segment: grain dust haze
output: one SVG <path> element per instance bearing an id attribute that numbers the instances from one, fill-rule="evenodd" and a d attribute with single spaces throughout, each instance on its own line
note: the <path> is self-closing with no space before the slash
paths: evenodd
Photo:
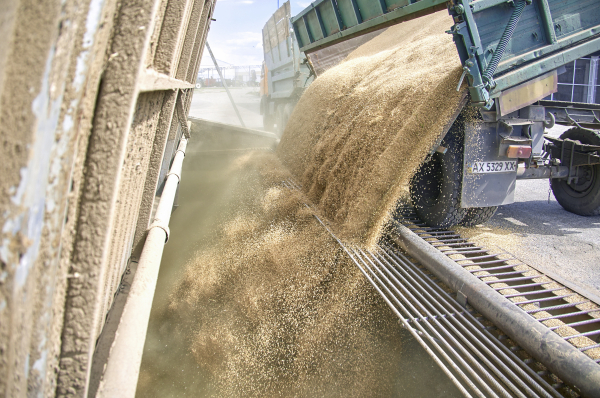
<path id="1" fill-rule="evenodd" d="M 451 36 L 444 32 L 452 23 L 445 11 L 391 28 L 351 53 L 347 60 L 319 77 L 304 94 L 292 115 L 277 152 L 259 151 L 231 154 L 227 172 L 214 178 L 222 178 L 228 192 L 209 229 L 204 231 L 193 256 L 187 260 L 183 276 L 175 283 L 165 307 L 153 310 L 156 318 L 170 320 L 160 333 L 166 339 L 172 334 L 180 337 L 177 344 L 185 344 L 197 365 L 204 396 L 250 397 L 293 397 L 393 396 L 401 349 L 397 319 L 314 216 L 316 212 L 348 243 L 367 245 L 376 241 L 398 198 L 405 193 L 408 180 L 456 113 L 465 92 L 455 92 L 461 69 Z M 157 396 L 151 384 L 156 364 L 144 359 L 137 396 Z M 301 192 L 282 183 L 291 179 L 303 185 Z M 305 203 L 317 206 L 311 210 Z"/>

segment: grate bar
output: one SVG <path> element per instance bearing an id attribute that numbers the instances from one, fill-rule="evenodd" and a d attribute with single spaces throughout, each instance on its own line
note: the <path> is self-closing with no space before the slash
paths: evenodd
<path id="1" fill-rule="evenodd" d="M 535 303 L 550 301 L 560 300 L 565 298 L 574 296 L 576 294 L 571 294 L 567 295 L 557 296 L 544 298 L 527 300 L 527 301 L 518 302 L 514 302 L 514 303 L 519 305 Z"/>
<path id="2" fill-rule="evenodd" d="M 585 351 L 596 348 L 600 347 L 600 344 L 597 344 L 593 345 L 584 347 L 580 347 L 579 350 L 581 351 Z"/>
<path id="3" fill-rule="evenodd" d="M 475 264 L 458 264 L 459 266 L 464 267 L 472 265 L 477 265 L 481 266 L 486 265 L 500 264 L 505 263 L 512 260 L 513 259 L 500 259 L 496 260 L 483 262 L 479 262 Z M 522 264 L 512 264 L 513 267 Z"/>
<path id="4" fill-rule="evenodd" d="M 556 288 L 552 289 L 546 289 L 520 293 L 516 294 L 504 295 L 504 297 L 509 298 L 521 296 L 535 295 L 539 294 L 548 293 L 561 290 L 565 290 L 565 288 Z"/>
<path id="5" fill-rule="evenodd" d="M 513 268 L 519 265 L 512 265 L 508 264 L 510 265 L 505 265 L 494 267 L 479 268 L 479 269 L 470 270 L 471 273 L 483 271 L 498 270 L 512 268 Z M 476 264 L 471 264 L 474 266 L 480 264 L 474 263 Z M 496 274 L 492 274 L 490 275 L 496 276 Z M 526 271 L 521 271 L 524 272 L 528 272 Z"/>
<path id="6" fill-rule="evenodd" d="M 554 330 L 559 328 L 563 326 L 568 326 L 570 327 L 587 325 L 590 324 L 600 322 L 600 318 L 594 318 L 594 319 L 583 321 L 567 324 L 550 327 L 550 330 Z"/>
<path id="7" fill-rule="evenodd" d="M 596 309 L 592 310 L 587 310 L 570 313 L 565 314 L 561 314 L 553 316 L 542 318 L 538 318 L 538 321 L 542 322 L 547 320 L 554 319 L 560 319 L 568 317 L 583 315 L 590 314 L 588 313 L 596 312 L 600 311 L 600 309 Z"/>
<path id="8" fill-rule="evenodd" d="M 472 248 L 468 247 L 463 249 L 465 249 L 466 250 L 456 249 L 440 249 L 438 250 L 448 256 L 456 254 L 471 254 L 488 253 L 488 251 L 484 249 L 480 248 Z M 471 249 L 475 249 L 476 250 L 471 250 Z"/>
<path id="9" fill-rule="evenodd" d="M 526 270 L 522 271 L 515 271 L 500 273 L 490 273 L 483 275 L 475 275 L 480 278 L 489 277 L 502 277 L 514 275 L 521 275 L 525 273 L 526 272 L 532 272 L 529 270 Z M 487 268 L 481 268 L 481 269 L 474 271 L 477 272 L 487 272 L 490 270 Z M 506 279 L 501 279 L 504 280 Z"/>
<path id="10" fill-rule="evenodd" d="M 540 282 L 542 283 L 523 284 L 525 285 L 512 286 L 495 288 L 493 289 L 498 291 L 503 290 L 512 289 L 517 290 L 523 288 L 535 287 L 545 285 L 552 283 L 553 282 Z"/>
<path id="11" fill-rule="evenodd" d="M 600 330 L 595 330 L 593 331 L 587 332 L 569 336 L 564 336 L 563 338 L 566 340 L 568 340 L 579 337 L 585 337 L 592 336 L 600 334 Z"/>
<path id="12" fill-rule="evenodd" d="M 543 275 L 535 275 L 531 276 L 527 276 L 516 278 L 510 278 L 501 280 L 483 281 L 487 284 L 503 283 L 514 282 L 525 280 L 527 280 L 536 279 L 545 276 Z M 493 277 L 493 275 L 489 275 L 487 276 L 482 276 L 485 277 Z"/>
<path id="13" fill-rule="evenodd" d="M 440 232 L 433 231 L 417 232 L 420 230 L 416 230 L 412 232 L 415 232 L 418 236 L 425 237 L 430 237 L 434 238 L 437 236 L 441 235 L 441 236 L 440 240 L 446 238 L 454 238 L 459 237 L 461 236 L 457 234 L 452 231 L 438 231 Z"/>
<path id="14" fill-rule="evenodd" d="M 530 314 L 533 313 L 545 311 L 556 310 L 564 309 L 574 307 L 578 305 L 589 303 L 589 299 L 585 301 L 575 303 L 571 303 L 550 307 L 543 307 L 538 309 L 530 310 L 525 311 Z"/>
<path id="15" fill-rule="evenodd" d="M 471 261 L 483 259 L 493 258 L 497 258 L 498 256 L 498 254 L 491 254 L 493 255 L 488 255 L 461 259 L 454 260 L 455 262 L 464 261 Z M 512 260 L 510 259 L 505 259 L 508 260 Z"/>

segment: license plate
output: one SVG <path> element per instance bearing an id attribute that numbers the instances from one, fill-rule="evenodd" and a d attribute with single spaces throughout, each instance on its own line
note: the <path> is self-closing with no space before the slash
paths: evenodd
<path id="1" fill-rule="evenodd" d="M 509 172 L 516 172 L 517 168 L 517 161 L 494 161 L 492 162 L 474 162 L 470 164 L 467 171 L 474 174 L 496 173 Z"/>

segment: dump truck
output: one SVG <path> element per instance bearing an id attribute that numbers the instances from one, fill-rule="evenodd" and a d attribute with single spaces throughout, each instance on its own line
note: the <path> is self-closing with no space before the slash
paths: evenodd
<path id="1" fill-rule="evenodd" d="M 311 67 L 310 62 L 303 53 L 299 51 L 297 42 L 290 25 L 291 11 L 289 0 L 287 1 L 272 15 L 262 30 L 264 58 L 261 74 L 260 95 L 260 112 L 263 117 L 263 126 L 265 130 L 271 131 L 275 130 L 278 135 L 282 134 L 285 127 L 295 105 L 304 91 L 315 78 L 315 74 Z"/>
<path id="2" fill-rule="evenodd" d="M 552 190 L 559 204 L 569 211 L 583 216 L 600 214 L 600 133 L 596 130 L 600 125 L 600 106 L 547 100 L 557 89 L 558 76 L 569 62 L 600 51 L 600 2 L 593 0 L 572 1 L 544 0 L 318 0 L 292 18 L 292 24 L 300 50 L 308 55 L 395 24 L 444 9 L 449 13 L 447 33 L 452 35 L 463 69 L 457 91 L 463 83 L 468 85 L 468 92 L 461 106 L 465 112 L 469 106 L 478 109 L 476 120 L 466 119 L 463 112 L 458 112 L 455 119 L 441 135 L 410 182 L 411 201 L 421 219 L 431 226 L 475 225 L 490 220 L 498 206 L 513 203 L 517 179 L 549 179 Z M 556 123 L 573 126 L 558 138 L 548 136 L 545 131 Z"/>

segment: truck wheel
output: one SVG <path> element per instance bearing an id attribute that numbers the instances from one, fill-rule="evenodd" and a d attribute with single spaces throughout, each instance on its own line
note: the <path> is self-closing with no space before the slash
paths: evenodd
<path id="1" fill-rule="evenodd" d="M 275 113 L 276 133 L 281 139 L 284 129 L 283 119 L 284 117 L 283 113 L 284 107 L 283 105 L 277 105 Z"/>
<path id="2" fill-rule="evenodd" d="M 463 142 L 462 133 L 451 130 L 441 144 L 448 149 L 445 154 L 435 152 L 429 160 L 422 164 L 412 179 L 409 187 L 411 200 L 416 212 L 424 222 L 433 227 L 448 227 L 459 224 L 465 216 L 467 209 L 460 208 L 460 196 L 462 181 L 463 151 L 462 146 Z"/>
<path id="3" fill-rule="evenodd" d="M 265 131 L 267 131 L 272 132 L 274 129 L 274 120 L 273 116 L 265 112 L 263 115 L 263 127 Z"/>
<path id="4" fill-rule="evenodd" d="M 577 182 L 573 181 L 569 184 L 566 179 L 552 179 L 550 182 L 553 193 L 559 204 L 566 210 L 573 213 L 584 216 L 589 216 L 600 215 L 600 164 L 579 166 L 577 172 L 578 178 Z M 594 145 L 600 145 L 600 132 L 576 127 L 568 130 L 560 136 L 561 140 L 567 138 L 573 140 L 577 140 L 583 144 Z"/>
<path id="5" fill-rule="evenodd" d="M 287 125 L 294 108 L 294 105 L 291 103 L 287 103 L 283 109 L 282 116 L 282 135 L 285 130 L 285 129 Z"/>
<path id="6" fill-rule="evenodd" d="M 465 215 L 459 225 L 468 227 L 483 224 L 490 220 L 497 210 L 499 208 L 496 206 L 492 206 L 490 207 L 479 207 L 467 208 Z"/>

